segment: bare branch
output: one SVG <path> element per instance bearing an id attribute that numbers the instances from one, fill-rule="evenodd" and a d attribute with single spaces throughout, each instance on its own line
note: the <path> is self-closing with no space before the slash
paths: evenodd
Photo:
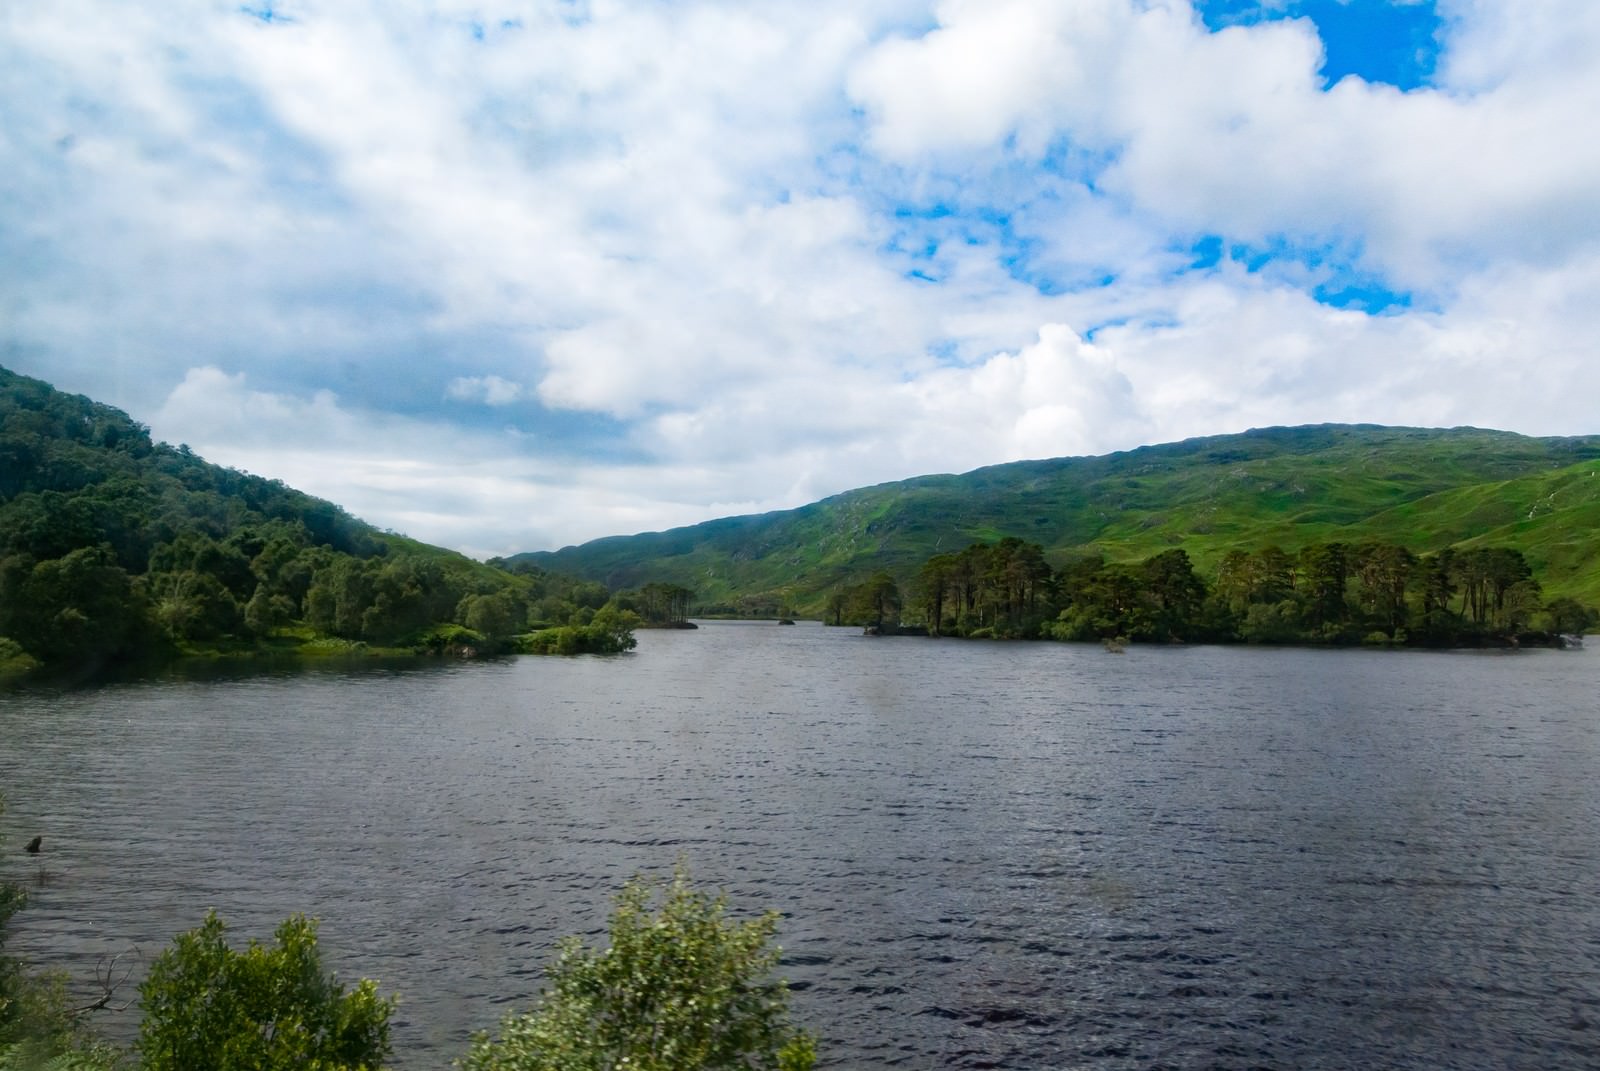
<path id="1" fill-rule="evenodd" d="M 112 1006 L 116 993 L 129 979 L 140 956 L 137 946 L 126 951 L 134 953 L 134 961 L 123 966 L 119 975 L 118 968 L 126 952 L 116 954 L 108 960 L 103 954 L 97 963 L 96 972 L 96 983 L 100 994 L 88 1003 L 69 1009 L 69 1014 L 76 1018 L 98 1010 L 108 1009 L 121 1012 L 133 1004 L 132 996 L 118 1005 Z"/>

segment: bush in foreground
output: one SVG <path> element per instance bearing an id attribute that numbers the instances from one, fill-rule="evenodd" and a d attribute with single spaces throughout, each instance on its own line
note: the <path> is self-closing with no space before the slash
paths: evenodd
<path id="1" fill-rule="evenodd" d="M 202 1069 L 341 1071 L 376 1071 L 390 1052 L 389 1023 L 394 1001 L 378 997 L 376 983 L 365 979 L 348 992 L 323 970 L 316 944 L 316 922 L 294 915 L 279 926 L 274 947 L 252 941 L 243 953 L 226 945 L 224 924 L 213 911 L 199 928 L 177 936 L 172 946 L 156 960 L 140 990 L 142 1018 L 138 1048 L 146 1071 L 198 1071 Z"/>
<path id="2" fill-rule="evenodd" d="M 27 898 L 22 888 L 13 882 L 0 880 L 0 1071 L 107 1071 L 115 1065 L 117 1054 L 108 1047 L 94 1041 L 80 1025 L 78 1015 L 69 1007 L 63 975 L 31 973 L 23 962 L 5 953 L 9 919 L 26 905 Z M 4 813 L 4 799 L 0 796 L 0 814 Z"/>
<path id="3" fill-rule="evenodd" d="M 624 1068 L 649 1071 L 804 1071 L 815 1063 L 815 1041 L 788 1023 L 788 987 L 773 975 L 780 951 L 771 943 L 777 920 L 775 912 L 743 923 L 725 918 L 726 900 L 692 890 L 682 868 L 660 893 L 659 907 L 652 911 L 653 886 L 639 879 L 629 883 L 619 896 L 610 923 L 610 948 L 596 951 L 575 938 L 565 943 L 549 973 L 551 983 L 532 1012 L 504 1019 L 498 1037 L 478 1036 L 462 1066 L 467 1071 L 597 1071 Z"/>

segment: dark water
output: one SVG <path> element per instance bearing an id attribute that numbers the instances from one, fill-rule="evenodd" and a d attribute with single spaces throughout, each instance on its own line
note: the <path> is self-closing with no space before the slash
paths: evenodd
<path id="1" fill-rule="evenodd" d="M 467 1034 L 528 1003 L 557 937 L 602 929 L 611 893 L 634 871 L 666 872 L 679 857 L 746 910 L 777 909 L 799 1018 L 822 1036 L 826 1066 L 936 1068 L 1592 1068 L 1600 1065 L 1600 722 L 1595 653 L 1439 654 L 1134 648 L 1121 657 L 1090 647 L 866 639 L 841 629 L 714 624 L 695 632 L 644 633 L 633 656 L 141 684 L 0 699 L 0 784 L 9 796 L 3 870 L 34 883 L 35 905 L 19 919 L 18 950 L 89 978 L 99 957 L 135 945 L 148 957 L 215 906 L 241 936 L 264 936 L 290 911 L 320 915 L 324 952 L 345 979 L 370 974 L 403 997 L 394 1037 L 404 1068 L 442 1067 L 463 1051 Z M 42 877 L 16 846 L 35 831 L 47 837 Z M 107 1025 L 129 1032 L 132 1010 Z"/>

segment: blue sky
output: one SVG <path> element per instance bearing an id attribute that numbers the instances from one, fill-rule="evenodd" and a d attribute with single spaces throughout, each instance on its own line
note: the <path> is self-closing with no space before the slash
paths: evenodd
<path id="1" fill-rule="evenodd" d="M 0 10 L 0 363 L 126 408 L 161 437 L 332 498 L 375 523 L 484 556 L 802 504 L 859 485 L 1028 457 L 1091 453 L 1257 426 L 1325 421 L 1491 426 L 1539 434 L 1596 433 L 1600 273 L 1600 6 L 1584 0 L 1509 5 L 1497 0 L 862 0 L 795 3 L 455 0 L 314 0 L 146 5 L 67 0 Z"/>

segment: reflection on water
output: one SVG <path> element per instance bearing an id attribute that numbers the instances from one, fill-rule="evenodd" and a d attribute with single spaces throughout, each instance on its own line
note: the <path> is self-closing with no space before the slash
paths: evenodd
<path id="1" fill-rule="evenodd" d="M 777 909 L 799 1016 L 822 1035 L 831 1067 L 1591 1067 L 1600 1064 L 1600 754 L 1592 652 L 1496 655 L 1134 648 L 1117 658 L 1091 647 L 865 639 L 847 630 L 713 622 L 697 632 L 647 632 L 631 656 L 229 675 L 0 698 L 0 780 L 10 800 L 4 845 L 45 833 L 44 877 L 19 925 L 18 950 L 89 979 L 98 957 L 136 944 L 147 957 L 215 906 L 240 936 L 265 936 L 290 911 L 319 915 L 328 962 L 347 978 L 370 974 L 403 997 L 394 1037 L 405 1067 L 446 1066 L 470 1033 L 531 1000 L 557 937 L 601 930 L 611 894 L 634 871 L 665 872 L 680 858 L 746 910 Z M 13 855 L 8 873 L 37 880 Z"/>

